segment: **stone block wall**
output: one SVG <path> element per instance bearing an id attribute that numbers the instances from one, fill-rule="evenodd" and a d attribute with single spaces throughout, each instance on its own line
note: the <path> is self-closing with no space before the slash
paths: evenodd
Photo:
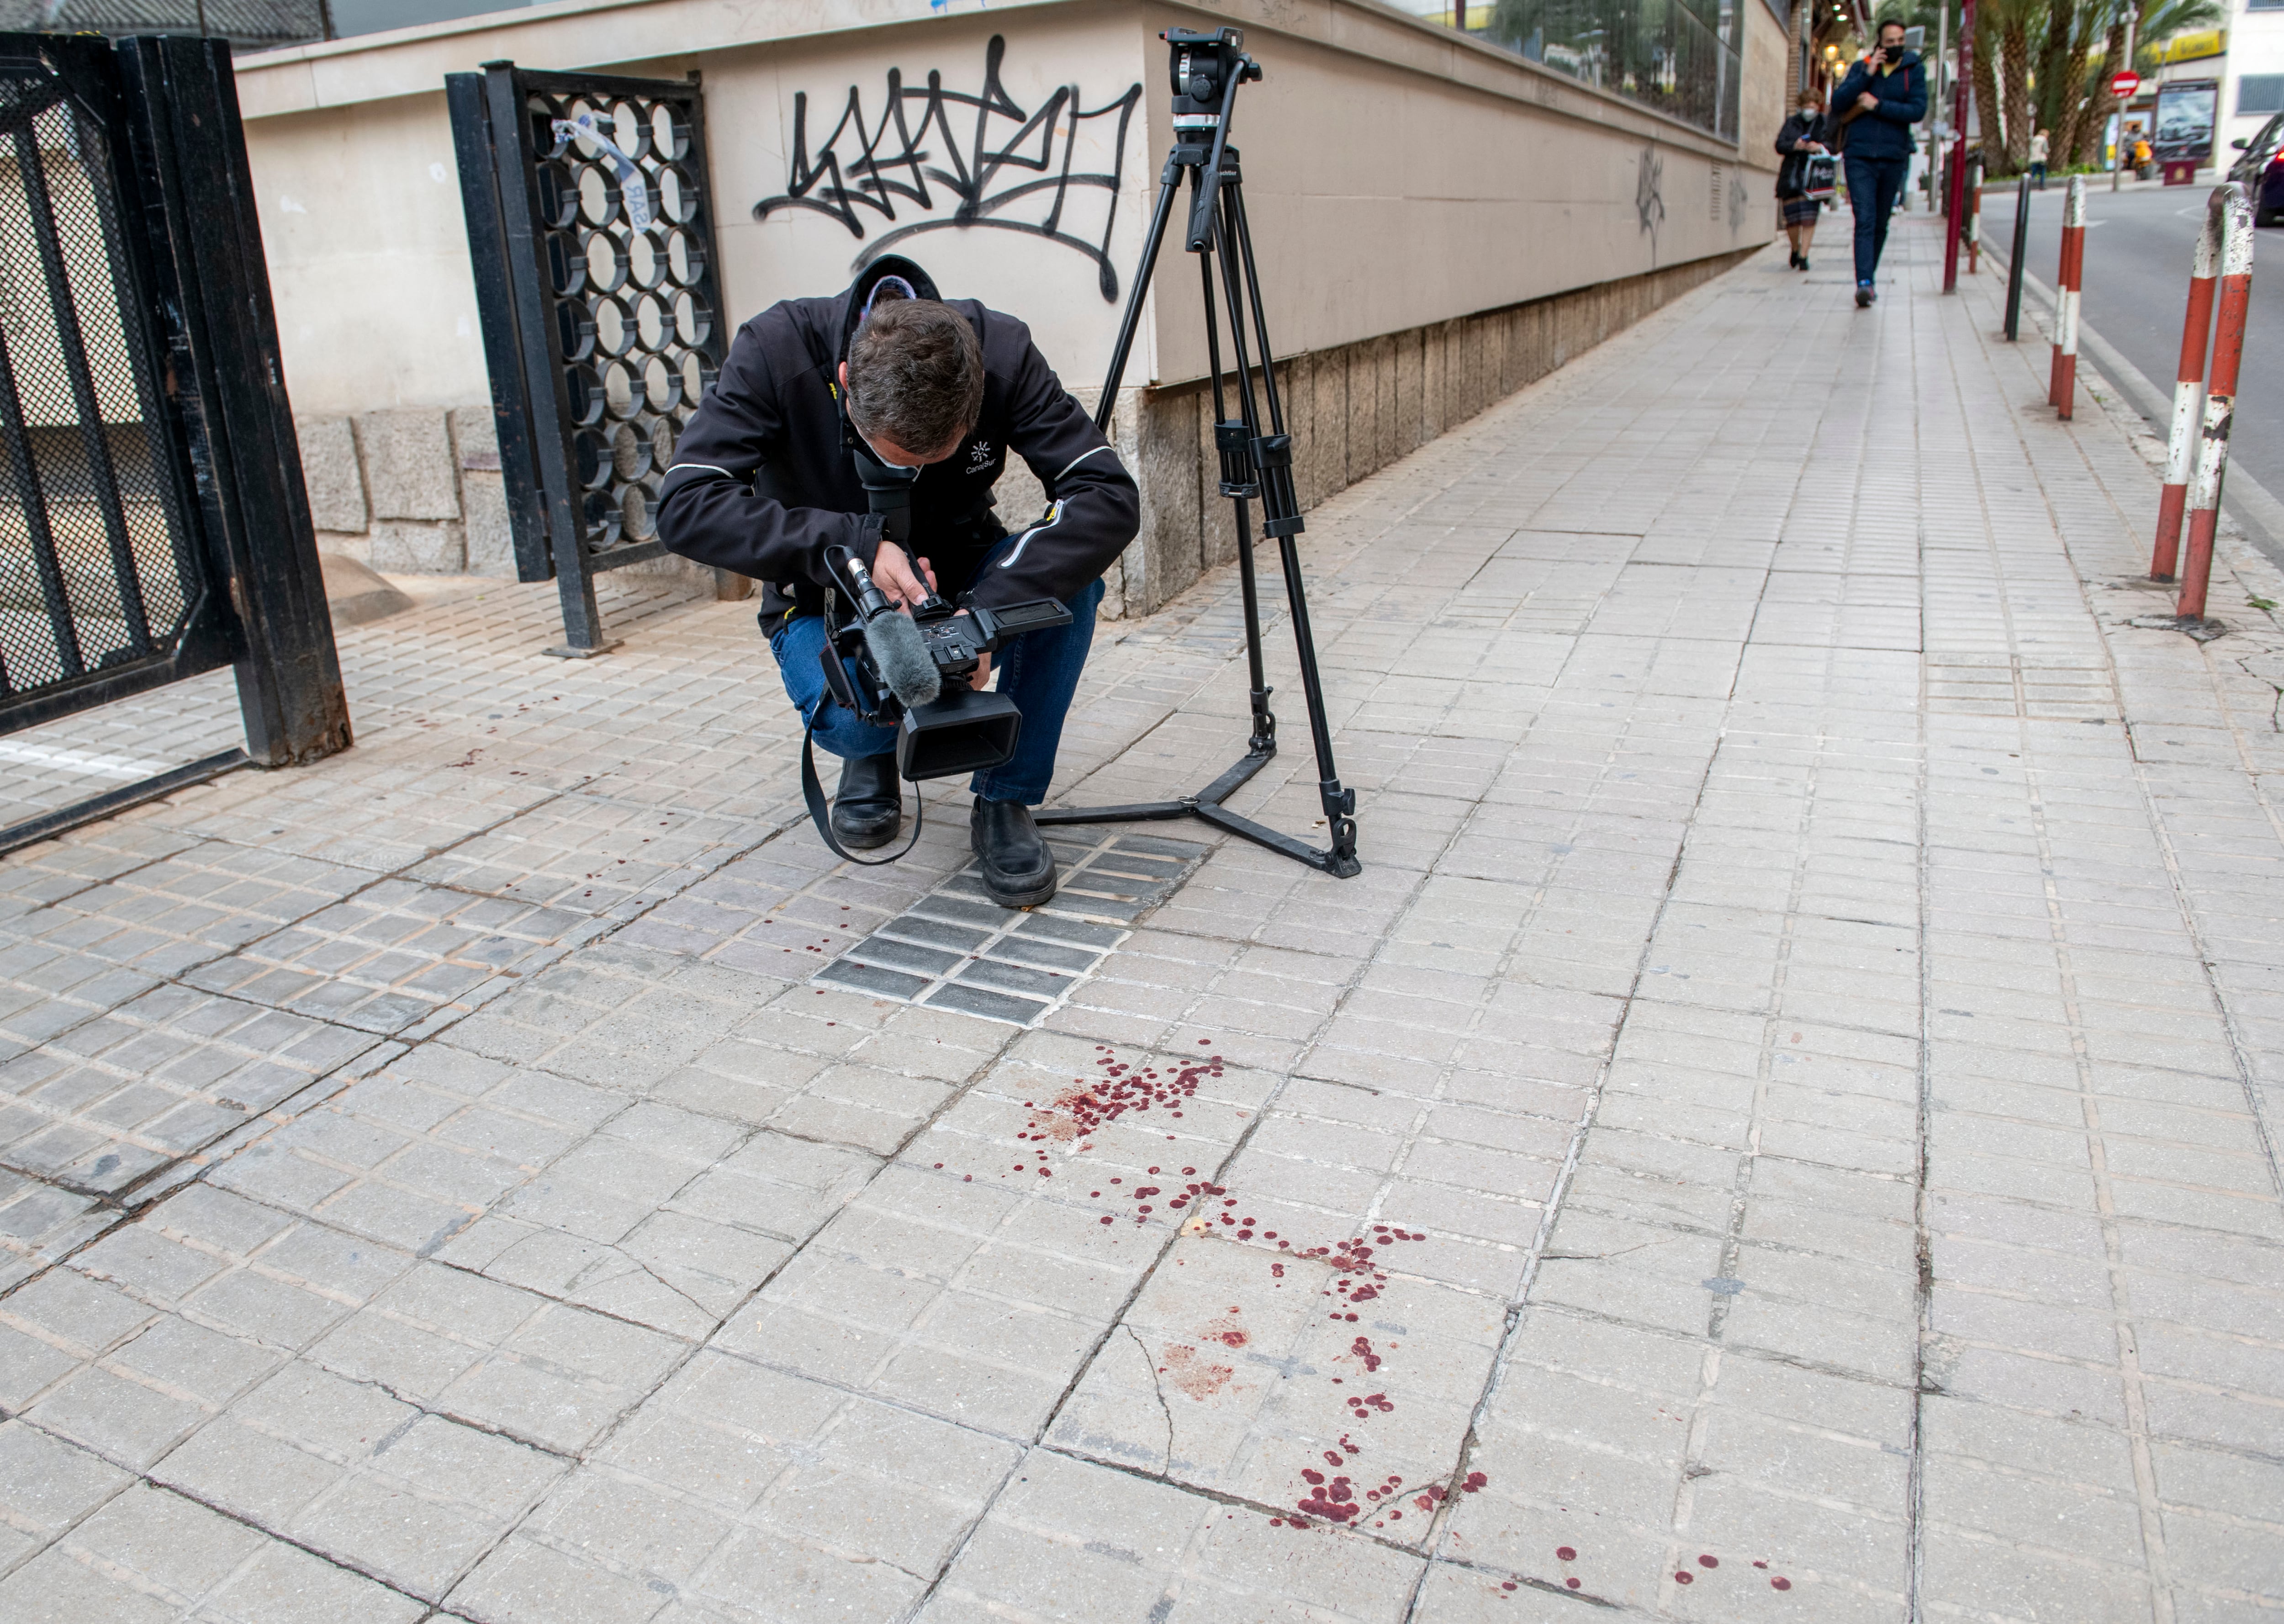
<path id="1" fill-rule="evenodd" d="M 306 486 L 320 550 L 348 556 L 385 573 L 479 574 L 513 577 L 514 560 L 490 409 L 487 406 L 396 408 L 345 417 L 296 418 Z"/>
<path id="2" fill-rule="evenodd" d="M 1401 457 L 1738 262 L 1748 249 L 1286 360 L 1275 368 L 1295 450 L 1296 494 L 1304 511 Z M 298 418 L 306 480 L 322 550 L 347 554 L 384 573 L 463 573 L 513 577 L 515 564 L 489 409 L 481 407 L 392 409 L 350 417 Z M 1203 380 L 1167 388 L 1126 390 L 1113 424 L 1114 438 L 1143 488 L 1142 530 L 1108 575 L 1103 615 L 1113 620 L 1148 614 L 1237 552 L 1232 506 L 1219 493 L 1209 387 Z M 1039 482 L 1018 461 L 995 488 L 1001 521 L 1013 532 L 1036 519 L 1046 505 Z M 671 557 L 630 567 L 645 574 L 705 574 Z M 1095 392 L 1076 392 L 1091 408 Z"/>

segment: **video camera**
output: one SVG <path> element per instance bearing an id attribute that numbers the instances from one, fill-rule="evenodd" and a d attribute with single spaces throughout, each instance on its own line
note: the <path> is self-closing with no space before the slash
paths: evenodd
<path id="1" fill-rule="evenodd" d="M 869 724 L 897 728 L 896 761 L 899 776 L 913 781 L 988 769 L 1011 759 L 1020 737 L 1022 716 L 1009 696 L 968 686 L 982 659 L 1014 636 L 1071 623 L 1069 609 L 1048 598 L 994 610 L 947 603 L 932 594 L 907 617 L 880 591 L 864 564 L 845 547 L 831 547 L 824 555 L 837 581 L 846 582 L 854 612 L 846 621 L 833 624 L 819 660 L 831 697 Z"/>

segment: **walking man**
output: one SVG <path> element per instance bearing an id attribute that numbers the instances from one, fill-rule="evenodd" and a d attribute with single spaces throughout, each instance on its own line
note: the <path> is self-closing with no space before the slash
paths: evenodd
<path id="1" fill-rule="evenodd" d="M 2041 129 L 2034 130 L 2030 138 L 2029 152 L 2029 165 L 2035 188 L 2041 191 L 2045 189 L 2046 169 L 2051 142 L 2046 131 Z"/>
<path id="2" fill-rule="evenodd" d="M 1846 121 L 1844 162 L 1853 221 L 1857 307 L 1868 307 L 1877 298 L 1874 282 L 1891 215 L 1901 194 L 1914 145 L 1910 127 L 1926 116 L 1927 105 L 1926 74 L 1920 56 L 1905 49 L 1904 24 L 1891 20 L 1880 24 L 1877 47 L 1850 68 L 1834 98 L 1833 109 Z"/>

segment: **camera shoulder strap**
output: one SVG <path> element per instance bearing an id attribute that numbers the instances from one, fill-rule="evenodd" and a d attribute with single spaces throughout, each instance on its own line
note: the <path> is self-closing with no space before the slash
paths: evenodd
<path id="1" fill-rule="evenodd" d="M 807 808 L 822 839 L 840 858 L 860 866 L 880 866 L 897 862 L 913 848 L 924 825 L 925 803 L 916 786 L 913 830 L 904 847 L 888 856 L 874 859 L 861 858 L 848 851 L 834 836 L 830 825 L 830 808 L 816 769 L 813 754 L 813 724 L 805 726 L 802 753 L 802 785 Z"/>

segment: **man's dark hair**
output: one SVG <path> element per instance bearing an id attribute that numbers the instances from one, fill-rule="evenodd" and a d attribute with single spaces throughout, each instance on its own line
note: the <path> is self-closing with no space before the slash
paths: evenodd
<path id="1" fill-rule="evenodd" d="M 1885 29 L 1889 27 L 1896 27 L 1901 33 L 1908 34 L 1908 26 L 1899 20 L 1890 18 L 1879 22 L 1875 29 L 1875 37 L 1883 37 Z"/>
<path id="2" fill-rule="evenodd" d="M 851 341 L 848 354 L 847 401 L 849 418 L 860 433 L 885 439 L 906 452 L 923 455 L 943 449 L 973 428 L 981 412 L 986 373 L 980 344 L 967 318 L 935 300 L 898 300 L 876 304 Z"/>

